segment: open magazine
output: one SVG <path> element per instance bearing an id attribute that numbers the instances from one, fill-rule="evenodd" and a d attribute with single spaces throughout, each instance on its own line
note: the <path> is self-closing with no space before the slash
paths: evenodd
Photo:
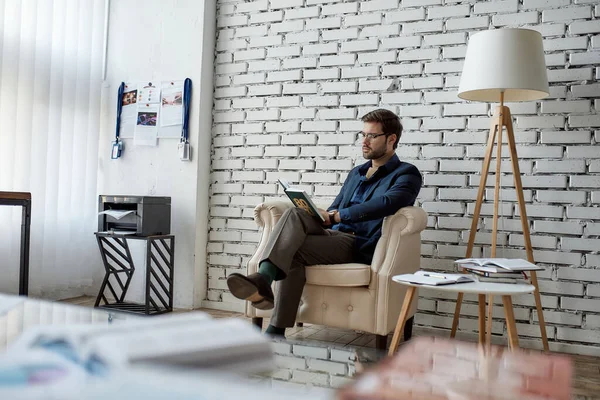
<path id="1" fill-rule="evenodd" d="M 420 270 L 412 274 L 406 274 L 394 276 L 392 279 L 398 282 L 405 282 L 413 284 L 436 286 L 453 284 L 475 282 L 476 280 L 471 276 L 464 274 L 456 274 L 440 273 Z"/>
<path id="2" fill-rule="evenodd" d="M 309 213 L 312 216 L 318 219 L 323 222 L 325 221 L 318 209 L 306 192 L 302 189 L 291 187 L 289 183 L 285 180 L 280 178 L 279 181 L 285 192 L 295 206 L 303 209 Z"/>

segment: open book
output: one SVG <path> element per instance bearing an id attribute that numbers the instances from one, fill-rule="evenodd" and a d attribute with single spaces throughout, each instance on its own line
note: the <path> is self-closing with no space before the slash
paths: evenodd
<path id="1" fill-rule="evenodd" d="M 543 270 L 543 268 L 539 267 L 534 264 L 522 259 L 492 258 L 469 258 L 465 259 L 460 259 L 455 262 L 462 267 L 480 271 L 496 273 L 496 272 L 519 271 L 530 271 Z"/>
<path id="2" fill-rule="evenodd" d="M 280 178 L 279 181 L 285 192 L 295 206 L 303 209 L 309 213 L 312 216 L 318 219 L 323 222 L 325 221 L 318 209 L 304 190 L 297 188 L 291 187 L 287 181 Z"/>
<path id="3" fill-rule="evenodd" d="M 423 285 L 428 285 L 435 286 L 452 284 L 473 282 L 477 281 L 472 276 L 464 274 L 450 274 L 433 272 L 420 270 L 412 274 L 406 274 L 394 276 L 392 280 L 399 282 L 404 282 Z"/>

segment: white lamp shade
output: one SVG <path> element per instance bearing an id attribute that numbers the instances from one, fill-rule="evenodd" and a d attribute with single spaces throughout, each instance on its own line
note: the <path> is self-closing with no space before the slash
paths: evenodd
<path id="1" fill-rule="evenodd" d="M 458 95 L 461 99 L 477 101 L 494 102 L 500 102 L 500 93 L 504 91 L 504 102 L 511 102 L 537 100 L 549 96 L 549 89 L 544 54 L 542 37 L 539 32 L 526 29 L 498 29 L 481 32 L 473 35 L 469 42 L 460 82 Z"/>

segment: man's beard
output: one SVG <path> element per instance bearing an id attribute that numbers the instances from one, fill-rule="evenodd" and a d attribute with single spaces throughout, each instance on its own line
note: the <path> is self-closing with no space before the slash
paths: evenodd
<path id="1" fill-rule="evenodd" d="M 365 152 L 364 148 L 363 151 L 363 156 L 364 158 L 369 160 L 378 159 L 384 156 L 386 153 L 385 149 L 374 149 L 372 148 Z"/>

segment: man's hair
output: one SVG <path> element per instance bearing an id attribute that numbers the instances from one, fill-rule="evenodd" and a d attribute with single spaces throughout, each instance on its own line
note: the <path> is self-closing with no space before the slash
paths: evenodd
<path id="1" fill-rule="evenodd" d="M 403 131 L 403 127 L 400 121 L 398 116 L 394 113 L 388 110 L 384 109 L 378 109 L 365 114 L 362 118 L 362 122 L 380 123 L 382 128 L 383 133 L 385 133 L 387 137 L 392 134 L 396 134 L 396 140 L 394 143 L 393 148 L 396 149 Z"/>

